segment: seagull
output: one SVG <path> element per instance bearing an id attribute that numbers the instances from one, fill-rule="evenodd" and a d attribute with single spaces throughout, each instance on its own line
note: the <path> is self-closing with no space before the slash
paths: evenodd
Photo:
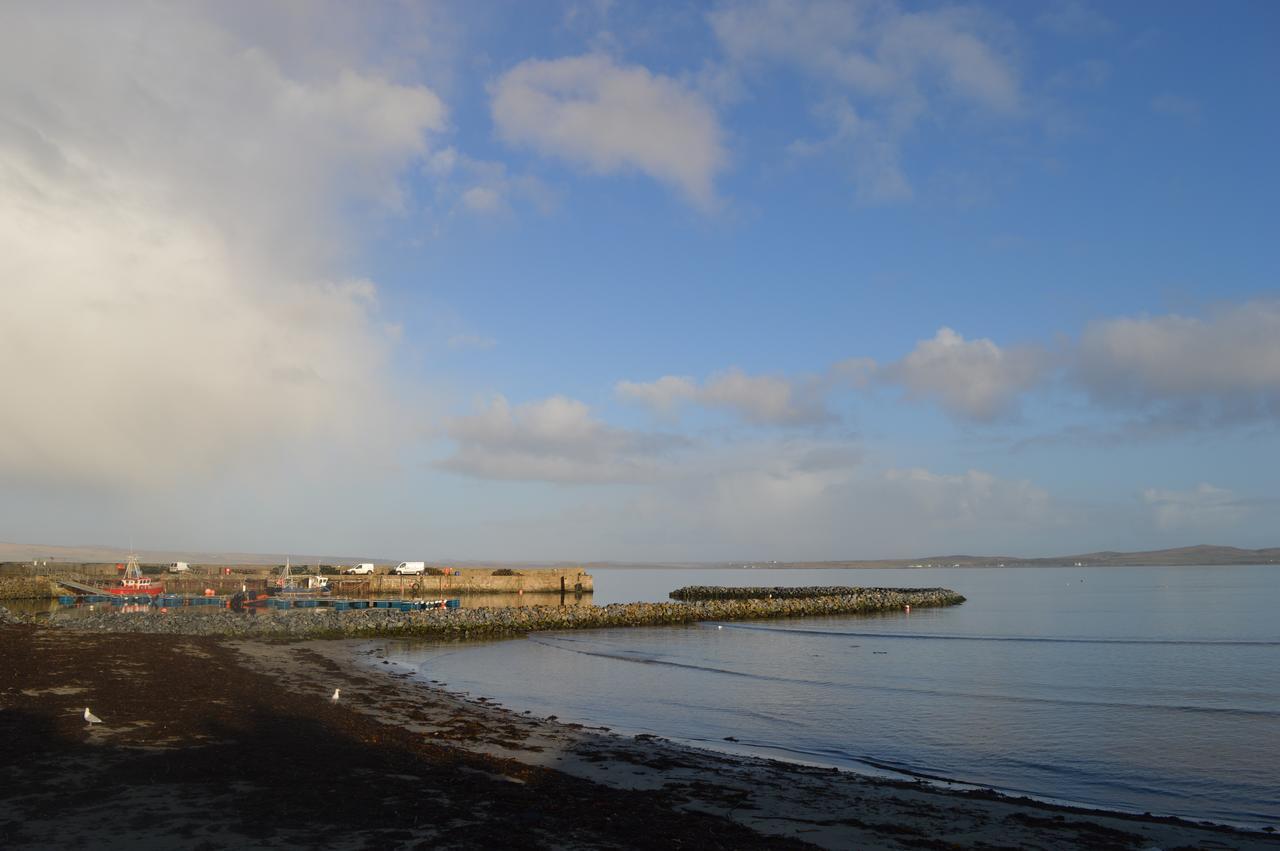
<path id="1" fill-rule="evenodd" d="M 89 707 L 85 707 L 83 714 L 84 719 L 89 725 L 102 723 L 102 720 L 91 712 Z"/>
<path id="2" fill-rule="evenodd" d="M 339 701 L 340 693 L 340 689 L 336 687 L 330 699 L 331 702 L 335 703 Z"/>

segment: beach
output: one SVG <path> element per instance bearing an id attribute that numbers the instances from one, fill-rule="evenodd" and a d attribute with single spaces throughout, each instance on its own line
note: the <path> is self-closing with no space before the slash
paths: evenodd
<path id="1" fill-rule="evenodd" d="M 0 739 L 11 780 L 0 808 L 0 843 L 6 847 L 183 848 L 425 847 L 974 848 L 987 847 L 1280 848 L 1280 837 L 1180 821 L 1055 807 L 983 791 L 953 792 L 918 783 L 877 780 L 847 772 L 692 749 L 651 736 L 631 737 L 512 712 L 477 695 L 458 695 L 416 680 L 381 656 L 379 640 L 268 642 L 199 636 L 93 633 L 15 623 L 0 627 Z M 104 722 L 90 727 L 81 716 L 86 705 Z"/>

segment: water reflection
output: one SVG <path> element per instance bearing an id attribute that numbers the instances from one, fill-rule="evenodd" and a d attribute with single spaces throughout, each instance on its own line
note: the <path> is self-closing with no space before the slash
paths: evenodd
<path id="1" fill-rule="evenodd" d="M 556 593 L 530 593 L 522 595 L 513 593 L 489 593 L 454 595 L 461 600 L 461 608 L 497 607 L 520 608 L 536 606 L 579 606 L 588 607 L 593 605 L 593 597 L 589 594 L 575 595 L 571 593 L 563 595 Z"/>
<path id="2" fill-rule="evenodd" d="M 362 600 L 412 600 L 459 599 L 461 608 L 521 608 L 539 606 L 592 606 L 592 594 L 527 593 L 523 595 L 516 593 L 459 594 L 446 592 L 436 597 L 429 588 L 416 594 L 389 593 L 353 596 L 337 594 L 325 598 L 326 601 L 355 599 Z M 29 616 L 53 615 L 76 616 L 107 609 L 125 613 L 164 613 L 165 608 L 145 603 L 122 604 L 109 602 L 61 604 L 57 599 L 23 599 L 4 601 L 3 605 L 14 613 Z M 183 609 L 213 612 L 226 611 L 226 606 L 187 606 Z"/>
<path id="3" fill-rule="evenodd" d="M 56 599 L 16 599 L 0 601 L 0 604 L 13 613 L 30 616 L 32 615 L 51 614 L 59 609 L 59 605 Z"/>

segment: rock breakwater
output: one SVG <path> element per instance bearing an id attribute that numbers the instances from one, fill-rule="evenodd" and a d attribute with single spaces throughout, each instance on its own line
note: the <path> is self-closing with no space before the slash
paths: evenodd
<path id="1" fill-rule="evenodd" d="M 737 600 L 797 599 L 857 596 L 872 598 L 879 596 L 896 594 L 929 595 L 954 595 L 954 592 L 941 588 L 868 588 L 844 586 L 808 586 L 742 587 L 718 586 L 686 586 L 670 592 L 669 597 L 675 600 L 687 601 Z M 923 603 L 910 605 L 928 605 Z"/>
<path id="2" fill-rule="evenodd" d="M 902 608 L 956 605 L 965 599 L 947 588 L 916 591 L 878 588 L 846 590 L 844 595 L 787 599 L 716 600 L 685 603 L 634 603 L 603 606 L 537 606 L 514 608 L 445 609 L 410 612 L 382 609 L 339 611 L 329 609 L 271 610 L 249 615 L 222 610 L 178 609 L 163 613 L 131 613 L 112 610 L 52 616 L 51 624 L 80 631 L 127 632 L 287 639 L 397 636 L 442 639 L 462 639 L 499 637 L 539 631 L 682 624 L 705 621 L 840 615 Z"/>

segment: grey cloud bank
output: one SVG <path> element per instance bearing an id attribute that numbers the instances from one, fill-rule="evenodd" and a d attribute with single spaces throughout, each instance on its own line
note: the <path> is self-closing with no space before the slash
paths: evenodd
<path id="1" fill-rule="evenodd" d="M 1203 319 L 1176 315 L 1102 320 L 1090 324 L 1081 337 L 1074 372 L 1075 379 L 1098 403 L 1126 408 L 1188 409 L 1205 418 L 1229 421 L 1274 416 L 1280 413 L 1280 300 L 1262 300 L 1243 304 L 1222 306 Z"/>
<path id="2" fill-rule="evenodd" d="M 10 8 L 0 39 L 0 335 L 6 343 L 0 371 L 8 414 L 0 423 L 0 473 L 16 478 L 153 484 L 272 456 L 312 439 L 350 445 L 370 438 L 341 415 L 351 408 L 383 403 L 390 341 L 379 320 L 375 284 L 343 275 L 338 264 L 345 231 L 337 209 L 358 202 L 394 210 L 400 202 L 397 173 L 427 150 L 427 136 L 445 123 L 444 105 L 431 90 L 353 68 L 307 78 L 291 76 L 267 45 L 244 41 L 200 7 L 67 6 Z M 142 29 L 152 35 L 140 50 L 112 35 Z"/>
<path id="3" fill-rule="evenodd" d="M 561 396 L 514 406 L 499 395 L 475 414 L 450 419 L 446 431 L 457 447 L 452 455 L 438 464 L 441 469 L 485 478 L 566 483 L 600 483 L 646 481 L 655 477 L 671 460 L 671 456 L 691 445 L 687 439 L 672 435 L 634 431 L 610 426 L 593 417 L 585 403 Z"/>

